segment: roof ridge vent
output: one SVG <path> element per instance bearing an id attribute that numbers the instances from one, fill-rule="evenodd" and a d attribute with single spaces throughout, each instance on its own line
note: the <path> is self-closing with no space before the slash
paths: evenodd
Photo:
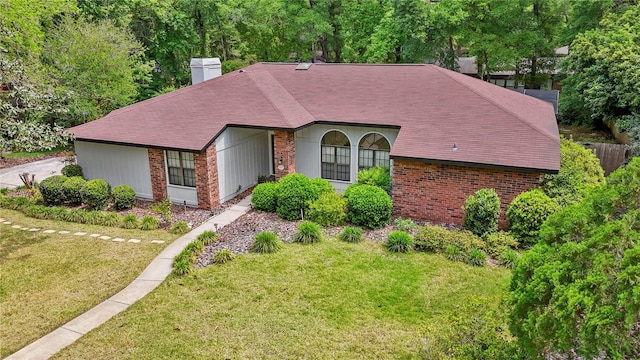
<path id="1" fill-rule="evenodd" d="M 296 70 L 307 70 L 311 67 L 313 63 L 299 63 L 295 69 Z"/>

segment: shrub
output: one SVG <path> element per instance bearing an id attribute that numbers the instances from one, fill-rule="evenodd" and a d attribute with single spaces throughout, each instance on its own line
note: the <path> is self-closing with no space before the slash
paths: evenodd
<path id="1" fill-rule="evenodd" d="M 394 223 L 395 223 L 397 230 L 402 231 L 408 232 L 414 230 L 417 226 L 415 222 L 411 219 L 396 218 Z"/>
<path id="2" fill-rule="evenodd" d="M 507 232 L 501 231 L 490 234 L 486 234 L 483 238 L 486 244 L 485 249 L 491 256 L 495 257 L 507 250 L 519 247 L 518 246 L 518 242 L 512 235 Z"/>
<path id="3" fill-rule="evenodd" d="M 261 232 L 255 236 L 255 240 L 251 248 L 251 252 L 264 253 L 272 253 L 276 252 L 282 248 L 283 246 L 281 242 L 278 238 L 275 233 L 271 232 Z"/>
<path id="4" fill-rule="evenodd" d="M 174 275 L 182 276 L 190 274 L 193 270 L 193 266 L 191 261 L 188 257 L 188 255 L 184 255 L 181 253 L 174 258 L 173 269 L 172 271 Z"/>
<path id="5" fill-rule="evenodd" d="M 358 179 L 357 177 L 358 184 L 361 184 L 375 186 L 382 188 L 385 192 L 389 193 L 391 190 L 391 180 L 390 169 L 385 167 L 374 167 L 358 171 Z"/>
<path id="6" fill-rule="evenodd" d="M 65 201 L 73 205 L 77 205 L 82 203 L 82 194 L 81 192 L 82 188 L 87 181 L 83 178 L 79 176 L 75 176 L 69 178 L 63 182 L 62 187 L 64 195 Z"/>
<path id="7" fill-rule="evenodd" d="M 115 213 L 104 213 L 101 219 L 100 225 L 114 227 L 119 226 L 122 222 L 122 218 L 119 214 Z"/>
<path id="8" fill-rule="evenodd" d="M 38 188 L 40 192 L 43 197 L 43 200 L 46 205 L 53 206 L 63 204 L 66 200 L 63 186 L 64 182 L 69 178 L 63 175 L 58 175 L 56 176 L 52 176 L 45 179 L 40 182 Z"/>
<path id="9" fill-rule="evenodd" d="M 290 221 L 301 219 L 301 211 L 306 212 L 309 202 L 316 200 L 318 195 L 315 187 L 307 177 L 301 174 L 294 173 L 281 178 L 278 184 L 278 194 L 277 207 L 276 211 L 279 216 Z"/>
<path id="10" fill-rule="evenodd" d="M 196 260 L 199 255 L 204 251 L 205 246 L 203 242 L 197 239 L 196 240 L 191 242 L 185 246 L 184 251 L 185 251 L 190 255 L 189 258 L 190 258 L 192 262 Z"/>
<path id="11" fill-rule="evenodd" d="M 309 180 L 314 187 L 316 192 L 316 197 L 318 197 L 326 193 L 335 193 L 335 190 L 333 186 L 328 180 L 320 178 L 314 178 Z"/>
<path id="12" fill-rule="evenodd" d="M 188 225 L 185 221 L 178 221 L 172 225 L 169 231 L 171 234 L 175 234 L 180 235 L 187 233 L 190 229 Z"/>
<path id="13" fill-rule="evenodd" d="M 539 189 L 534 189 L 529 191 L 521 193 L 512 201 L 507 210 L 506 217 L 510 228 L 510 232 L 520 241 L 521 245 L 529 246 L 534 245 L 537 241 L 538 233 L 542 224 L 548 216 L 558 211 L 560 207 L 556 202 Z"/>
<path id="14" fill-rule="evenodd" d="M 322 241 L 322 228 L 317 224 L 309 221 L 305 221 L 300 223 L 298 227 L 298 231 L 294 237 L 294 241 L 305 244 L 316 243 Z"/>
<path id="15" fill-rule="evenodd" d="M 560 150 L 560 169 L 558 174 L 549 175 L 545 175 L 541 187 L 545 194 L 553 199 L 563 207 L 574 204 L 580 201 L 589 190 L 600 185 L 604 182 L 604 173 L 599 161 L 592 149 L 587 149 L 582 145 L 567 139 L 561 139 Z"/>
<path id="16" fill-rule="evenodd" d="M 223 249 L 223 250 L 218 251 L 213 255 L 211 259 L 212 263 L 217 264 L 223 264 L 230 261 L 234 259 L 234 255 L 231 251 L 227 249 Z"/>
<path id="17" fill-rule="evenodd" d="M 311 203 L 309 207 L 308 218 L 313 221 L 323 226 L 336 226 L 344 224 L 347 218 L 347 215 L 345 210 L 347 201 L 343 196 L 334 192 L 325 192 L 315 201 Z"/>
<path id="18" fill-rule="evenodd" d="M 81 193 L 83 201 L 87 204 L 88 208 L 94 210 L 100 210 L 104 209 L 110 194 L 110 187 L 107 181 L 103 179 L 93 179 L 85 183 L 81 189 Z"/>
<path id="19" fill-rule="evenodd" d="M 275 212 L 277 206 L 278 184 L 271 182 L 266 182 L 257 185 L 253 190 L 251 200 L 256 210 L 271 212 Z"/>
<path id="20" fill-rule="evenodd" d="M 443 245 L 451 242 L 451 235 L 447 229 L 441 226 L 433 225 L 426 225 L 418 228 L 418 231 L 414 238 L 414 246 L 415 250 L 423 252 L 442 252 L 445 246 Z"/>
<path id="21" fill-rule="evenodd" d="M 155 213 L 161 216 L 164 222 L 168 224 L 172 221 L 172 218 L 171 203 L 169 199 L 165 199 L 165 200 L 160 201 L 149 207 Z"/>
<path id="22" fill-rule="evenodd" d="M 41 205 L 33 205 L 26 207 L 23 211 L 23 212 L 26 216 L 38 219 L 46 219 L 47 217 L 47 212 L 49 208 L 49 207 Z"/>
<path id="23" fill-rule="evenodd" d="M 61 170 L 61 172 L 64 176 L 71 177 L 83 177 L 83 174 L 82 167 L 78 165 L 72 164 L 64 166 Z"/>
<path id="24" fill-rule="evenodd" d="M 101 225 L 103 220 L 103 213 L 100 211 L 86 211 L 83 217 L 84 222 L 85 224 L 94 225 Z"/>
<path id="25" fill-rule="evenodd" d="M 391 231 L 388 236 L 386 245 L 388 250 L 392 252 L 407 252 L 411 249 L 413 245 L 413 241 L 410 235 L 403 231 Z"/>
<path id="26" fill-rule="evenodd" d="M 477 191 L 472 195 L 467 198 L 463 207 L 464 214 L 463 221 L 464 227 L 473 233 L 478 236 L 482 236 L 487 233 L 492 233 L 497 231 L 500 211 L 500 200 L 497 193 L 494 189 L 482 189 Z"/>
<path id="27" fill-rule="evenodd" d="M 513 268 L 515 265 L 519 257 L 518 253 L 515 250 L 511 249 L 506 249 L 499 253 L 498 256 L 498 260 L 499 264 L 508 268 Z"/>
<path id="28" fill-rule="evenodd" d="M 2 199 L 2 207 L 8 208 L 8 209 L 21 211 L 27 207 L 32 205 L 36 205 L 35 201 L 26 197 L 21 197 L 23 196 L 12 198 L 14 197 L 9 197 L 1 196 L 0 199 Z"/>
<path id="29" fill-rule="evenodd" d="M 486 263 L 486 255 L 482 250 L 475 248 L 471 248 L 473 249 L 470 249 L 466 256 L 465 262 L 468 264 L 475 266 L 484 266 Z"/>
<path id="30" fill-rule="evenodd" d="M 460 261 L 464 260 L 464 253 L 460 248 L 459 246 L 455 245 L 447 245 L 444 249 L 443 255 L 449 260 L 454 261 Z"/>
<path id="31" fill-rule="evenodd" d="M 197 236 L 197 240 L 201 242 L 205 245 L 209 245 L 217 241 L 218 239 L 218 235 L 215 231 L 206 230 Z"/>
<path id="32" fill-rule="evenodd" d="M 143 217 L 140 223 L 139 228 L 142 230 L 154 230 L 159 228 L 159 221 L 156 217 L 148 215 L 147 216 L 143 216 Z"/>
<path id="33" fill-rule="evenodd" d="M 69 209 L 61 216 L 63 216 L 62 220 L 69 222 L 82 223 L 86 222 L 84 220 L 86 212 L 84 210 L 74 209 Z"/>
<path id="34" fill-rule="evenodd" d="M 361 184 L 359 184 L 355 183 L 357 184 L 352 184 L 350 185 L 344 190 L 343 195 L 345 198 L 349 198 L 349 197 L 353 191 L 363 185 Z"/>
<path id="35" fill-rule="evenodd" d="M 361 185 L 351 190 L 347 199 L 348 217 L 353 224 L 373 229 L 380 228 L 389 223 L 391 218 L 392 208 L 392 201 L 388 194 L 381 188 L 369 185 Z"/>
<path id="36" fill-rule="evenodd" d="M 139 221 L 136 215 L 134 214 L 126 214 L 122 219 L 122 224 L 121 226 L 126 229 L 135 229 L 139 227 Z"/>
<path id="37" fill-rule="evenodd" d="M 356 243 L 361 241 L 363 232 L 361 228 L 353 227 L 345 227 L 339 236 L 339 239 L 346 242 Z"/>
<path id="38" fill-rule="evenodd" d="M 117 210 L 132 209 L 135 203 L 136 193 L 134 189 L 128 185 L 122 184 L 114 187 L 112 191 L 113 198 L 114 204 L 114 208 Z"/>

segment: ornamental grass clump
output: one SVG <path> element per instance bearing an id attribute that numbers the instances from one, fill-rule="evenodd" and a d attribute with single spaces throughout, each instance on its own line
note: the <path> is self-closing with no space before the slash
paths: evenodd
<path id="1" fill-rule="evenodd" d="M 357 243 L 363 240 L 362 239 L 363 232 L 361 228 L 353 227 L 345 227 L 339 236 L 339 239 L 346 242 Z"/>
<path id="2" fill-rule="evenodd" d="M 134 214 L 126 214 L 123 218 L 122 220 L 121 227 L 127 229 L 135 229 L 139 227 L 139 221 L 136 215 Z"/>
<path id="3" fill-rule="evenodd" d="M 155 230 L 159 228 L 159 220 L 153 216 L 147 215 L 148 216 L 143 216 L 139 226 L 140 230 Z"/>
<path id="4" fill-rule="evenodd" d="M 401 252 L 405 253 L 410 251 L 413 246 L 413 240 L 409 234 L 403 231 L 396 231 L 389 232 L 388 238 L 386 244 L 388 250 L 392 252 Z"/>
<path id="5" fill-rule="evenodd" d="M 209 245 L 212 244 L 218 240 L 218 234 L 213 231 L 207 230 L 198 235 L 197 240 L 201 242 L 205 245 Z"/>
<path id="6" fill-rule="evenodd" d="M 225 249 L 218 251 L 212 255 L 211 262 L 215 264 L 223 264 L 232 260 L 236 257 L 235 256 L 231 251 L 227 249 Z"/>
<path id="7" fill-rule="evenodd" d="M 299 243 L 306 244 L 316 243 L 322 241 L 322 230 L 321 226 L 315 223 L 309 221 L 301 222 L 298 227 L 298 231 L 294 237 L 294 241 Z"/>
<path id="8" fill-rule="evenodd" d="M 169 230 L 170 233 L 173 234 L 179 235 L 186 234 L 190 229 L 188 225 L 185 221 L 178 221 L 173 224 Z"/>
<path id="9" fill-rule="evenodd" d="M 469 250 L 470 251 L 466 254 L 465 261 L 466 263 L 475 266 L 484 266 L 486 263 L 486 254 L 482 250 L 475 248 L 473 248 Z"/>
<path id="10" fill-rule="evenodd" d="M 274 253 L 278 251 L 283 247 L 282 243 L 275 233 L 271 232 L 261 232 L 255 236 L 255 240 L 251 248 L 251 252 L 262 253 Z"/>

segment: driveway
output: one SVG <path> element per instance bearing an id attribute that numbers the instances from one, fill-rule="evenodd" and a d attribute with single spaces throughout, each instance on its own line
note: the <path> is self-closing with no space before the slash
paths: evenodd
<path id="1" fill-rule="evenodd" d="M 38 161 L 5 169 L 0 169 L 0 188 L 14 188 L 18 186 L 24 185 L 20 179 L 19 175 L 24 173 L 35 174 L 35 181 L 40 182 L 46 178 L 55 175 L 61 175 L 61 169 L 65 166 L 64 157 L 58 157 Z"/>

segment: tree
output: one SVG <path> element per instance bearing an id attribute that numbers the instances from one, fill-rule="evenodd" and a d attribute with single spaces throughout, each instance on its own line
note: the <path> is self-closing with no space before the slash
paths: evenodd
<path id="1" fill-rule="evenodd" d="M 151 66 L 141 60 L 143 49 L 141 44 L 134 39 L 132 34 L 122 29 L 115 27 L 111 21 L 103 20 L 92 24 L 81 18 L 75 19 L 68 17 L 62 20 L 58 28 L 51 32 L 46 48 L 45 55 L 63 86 L 73 92 L 73 101 L 69 104 L 70 118 L 66 125 L 73 125 L 93 120 L 113 110 L 131 104 L 138 93 L 139 86 L 149 80 Z"/>
<path id="2" fill-rule="evenodd" d="M 570 357 L 573 352 L 588 358 L 605 356 L 609 358 L 640 358 L 640 158 L 636 157 L 624 168 L 617 170 L 608 177 L 605 185 L 594 189 L 586 199 L 580 203 L 566 208 L 548 218 L 540 232 L 540 243 L 525 253 L 514 267 L 508 300 L 510 307 L 510 329 L 519 339 L 520 346 L 534 356 L 540 358 L 549 354 L 564 354 Z"/>

